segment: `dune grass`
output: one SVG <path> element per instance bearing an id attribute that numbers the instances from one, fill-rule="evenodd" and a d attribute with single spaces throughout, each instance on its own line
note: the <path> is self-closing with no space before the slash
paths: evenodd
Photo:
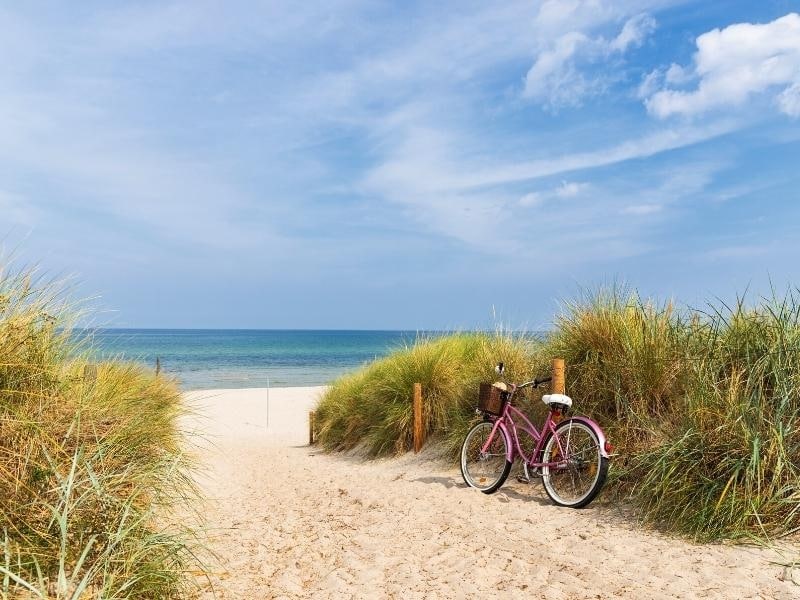
<path id="1" fill-rule="evenodd" d="M 762 538 L 795 531 L 800 527 L 800 333 L 800 303 L 794 292 L 782 298 L 771 297 L 748 309 L 741 301 L 732 307 L 721 306 L 709 311 L 704 324 L 694 327 L 695 347 L 704 349 L 688 357 L 683 399 L 672 419 L 674 423 L 667 439 L 637 455 L 633 470 L 641 479 L 633 491 L 641 507 L 654 522 L 666 523 L 697 538 L 740 537 Z"/>
<path id="2" fill-rule="evenodd" d="M 191 532 L 171 518 L 172 510 L 183 510 L 195 494 L 177 423 L 183 411 L 179 390 L 172 382 L 128 363 L 111 362 L 86 370 L 86 355 L 71 333 L 69 315 L 75 312 L 62 300 L 58 288 L 36 281 L 30 274 L 0 274 L 0 598 L 168 598 L 182 596 L 188 589 L 187 569 L 193 564 Z"/>
<path id="3" fill-rule="evenodd" d="M 412 415 L 410 401 L 414 381 L 423 384 L 428 435 L 454 457 L 474 415 L 479 382 L 497 378 L 491 368 L 500 360 L 509 365 L 507 379 L 515 381 L 547 374 L 551 357 L 565 357 L 567 364 L 567 392 L 575 399 L 577 412 L 590 415 L 603 426 L 618 451 L 604 497 L 631 502 L 647 522 L 701 540 L 728 538 L 766 538 L 795 531 L 800 527 L 800 300 L 795 292 L 761 300 L 748 308 L 742 301 L 730 307 L 718 302 L 703 310 L 677 310 L 672 303 L 642 299 L 632 290 L 617 286 L 586 294 L 565 304 L 545 342 L 508 334 L 466 334 L 422 340 L 335 382 L 318 406 L 319 441 L 329 451 L 363 446 L 373 456 L 407 451 L 411 446 Z M 528 410 L 543 411 L 535 393 L 526 399 Z"/>
<path id="4" fill-rule="evenodd" d="M 443 337 L 422 338 L 357 372 L 343 377 L 334 383 L 317 407 L 318 439 L 321 445 L 330 450 L 345 450 L 361 445 L 373 456 L 402 452 L 412 447 L 413 412 L 409 402 L 415 381 L 422 384 L 425 398 L 423 419 L 425 428 L 430 435 L 442 438 L 451 450 L 457 449 L 474 416 L 475 392 L 479 383 L 492 378 L 496 361 L 504 360 L 510 377 L 520 377 L 535 370 L 538 344 L 535 340 L 507 334 L 488 335 L 465 333 Z"/>
<path id="5" fill-rule="evenodd" d="M 568 391 L 580 404 L 580 410 L 591 415 L 609 430 L 623 456 L 646 446 L 663 437 L 663 431 L 681 401 L 687 375 L 685 358 L 690 350 L 685 318 L 677 313 L 672 304 L 640 299 L 636 292 L 620 287 L 602 289 L 563 304 L 562 312 L 557 317 L 555 330 L 548 343 L 548 353 L 565 359 L 568 371 Z"/>

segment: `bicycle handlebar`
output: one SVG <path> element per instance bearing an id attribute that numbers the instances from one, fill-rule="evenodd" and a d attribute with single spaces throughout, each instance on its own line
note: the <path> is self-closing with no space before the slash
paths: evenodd
<path id="1" fill-rule="evenodd" d="M 544 379 L 539 380 L 535 379 L 531 381 L 516 386 L 516 389 L 520 389 L 531 386 L 535 388 L 544 383 L 550 382 L 552 380 L 552 376 Z"/>

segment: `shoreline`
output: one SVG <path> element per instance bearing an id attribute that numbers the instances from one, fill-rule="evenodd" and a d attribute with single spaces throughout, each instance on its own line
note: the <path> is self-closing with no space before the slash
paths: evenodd
<path id="1" fill-rule="evenodd" d="M 325 384 L 320 385 L 295 385 L 272 386 L 267 387 L 263 386 L 253 387 L 232 387 L 206 388 L 187 390 L 181 390 L 183 395 L 198 395 L 202 393 L 234 393 L 242 391 L 279 392 L 282 390 L 294 390 L 301 388 L 308 390 L 318 390 L 326 389 L 331 386 Z"/>

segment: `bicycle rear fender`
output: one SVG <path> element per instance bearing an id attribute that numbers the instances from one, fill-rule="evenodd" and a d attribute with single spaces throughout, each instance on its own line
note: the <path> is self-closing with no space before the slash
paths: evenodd
<path id="1" fill-rule="evenodd" d="M 601 427 L 590 418 L 581 416 L 574 416 L 569 418 L 572 420 L 581 422 L 586 425 L 595 432 L 599 441 L 601 455 L 606 458 L 610 458 L 610 455 L 606 449 L 606 445 L 607 439 Z"/>

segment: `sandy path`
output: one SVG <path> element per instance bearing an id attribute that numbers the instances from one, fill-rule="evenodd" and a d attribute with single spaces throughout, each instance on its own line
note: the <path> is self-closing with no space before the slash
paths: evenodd
<path id="1" fill-rule="evenodd" d="M 699 546 L 645 531 L 613 509 L 593 507 L 580 511 L 552 507 L 539 484 L 510 483 L 490 497 L 464 487 L 458 471 L 421 456 L 367 462 L 340 456 L 329 456 L 306 446 L 306 416 L 318 389 L 272 391 L 270 429 L 257 424 L 263 400 L 258 391 L 217 392 L 213 399 L 203 400 L 216 446 L 202 453 L 209 470 L 201 483 L 210 498 L 207 515 L 219 566 L 206 587 L 205 598 L 282 598 L 472 598 L 497 591 L 510 598 L 800 598 L 800 587 L 782 579 L 784 569 L 768 561 L 779 558 L 774 552 L 745 547 Z"/>

